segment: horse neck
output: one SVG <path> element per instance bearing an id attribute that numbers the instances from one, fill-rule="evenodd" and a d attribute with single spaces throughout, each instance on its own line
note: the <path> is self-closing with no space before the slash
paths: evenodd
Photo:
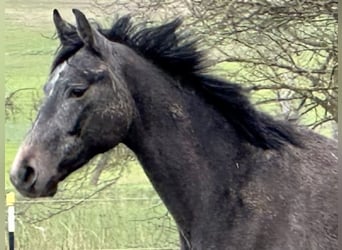
<path id="1" fill-rule="evenodd" d="M 235 161 L 240 145 L 235 132 L 227 122 L 214 108 L 210 106 L 191 89 L 186 89 L 169 77 L 151 66 L 147 68 L 146 65 L 131 65 L 126 73 L 128 85 L 136 104 L 136 115 L 129 133 L 124 143 L 136 154 L 151 182 L 180 227 L 188 232 L 198 218 L 209 218 L 208 225 L 215 222 L 215 218 L 201 215 L 211 210 L 219 220 L 225 219 L 229 213 L 228 207 L 231 203 L 226 200 L 231 198 L 229 189 L 234 187 L 228 183 L 233 179 L 231 168 L 236 168 Z"/>

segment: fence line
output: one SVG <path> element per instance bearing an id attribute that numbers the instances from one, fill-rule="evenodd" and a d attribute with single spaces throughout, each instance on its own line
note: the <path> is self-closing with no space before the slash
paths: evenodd
<path id="1" fill-rule="evenodd" d="M 123 248 L 107 249 L 108 248 L 104 249 L 100 248 L 101 249 L 94 249 L 97 250 L 179 250 L 179 248 Z"/>
<path id="2" fill-rule="evenodd" d="M 125 202 L 138 202 L 146 204 L 148 206 L 155 206 L 162 203 L 159 197 L 155 196 L 149 197 L 129 197 L 125 197 L 109 198 L 104 197 L 99 198 L 95 198 L 83 199 L 79 197 L 75 198 L 72 197 L 68 198 L 64 198 L 62 197 L 54 199 L 49 198 L 45 199 L 32 200 L 26 199 L 16 200 L 15 203 L 18 207 L 25 207 L 25 205 L 40 205 L 44 206 L 45 203 L 47 207 L 60 206 L 64 206 L 63 203 L 68 204 L 68 203 L 75 204 L 81 202 L 85 202 L 90 203 L 90 205 L 97 203 L 120 203 L 120 201 Z M 139 233 L 141 233 L 141 226 L 136 226 L 140 223 L 139 220 L 135 220 L 134 224 L 131 224 L 132 228 L 124 229 L 126 230 L 130 230 L 135 233 L 138 227 L 138 234 L 134 236 L 136 239 L 132 241 L 133 243 L 127 245 L 127 249 L 123 245 L 110 248 L 99 248 L 103 242 L 99 241 L 100 242 L 95 248 L 91 248 L 91 250 L 160 250 L 175 250 L 179 249 L 176 243 L 171 242 L 165 242 L 165 244 L 162 242 L 157 243 L 155 236 L 147 239 L 140 239 Z M 106 230 L 99 230 L 96 234 L 92 231 L 95 235 L 97 237 L 101 240 L 99 237 L 103 237 L 108 230 L 108 225 L 112 226 L 108 223 Z M 28 222 L 22 223 L 18 216 L 17 220 L 20 224 L 19 228 L 24 231 L 26 226 L 22 225 Z M 22 230 L 20 234 L 17 238 L 17 242 L 21 238 L 26 239 L 27 235 L 22 233 Z M 160 233 L 158 233 L 160 239 L 165 239 L 161 235 L 162 232 L 167 233 L 171 231 L 160 229 Z M 35 228 L 41 230 L 45 239 L 45 234 L 44 232 L 46 228 L 40 227 L 42 228 Z M 161 223 L 162 226 L 166 228 L 171 225 Z M 90 250 L 90 248 L 88 249 L 85 245 L 79 249 Z M 177 237 L 172 234 L 172 241 L 174 237 L 176 242 L 177 242 Z M 161 220 L 158 213 L 156 219 Z M 126 239 L 127 235 L 124 235 L 122 239 Z M 145 219 L 140 221 L 144 224 Z M 158 227 L 152 229 L 157 230 L 160 228 Z M 150 228 L 150 224 L 147 225 L 149 229 Z M 144 229 L 143 233 L 145 233 L 146 229 Z M 151 248 L 146 246 L 151 245 Z M 30 227 L 33 226 L 29 223 Z M 21 213 L 19 211 L 18 215 Z M 7 247 L 9 246 L 7 243 Z M 157 244 L 154 246 L 152 245 Z M 77 236 L 77 230 L 76 233 Z"/>
<path id="3" fill-rule="evenodd" d="M 140 197 L 136 198 L 118 198 L 98 199 L 61 199 L 41 200 L 17 200 L 16 203 L 21 204 L 27 204 L 31 203 L 31 204 L 50 203 L 56 203 L 73 202 L 77 203 L 78 202 L 103 202 L 122 201 L 148 201 L 153 200 L 157 201 L 161 199 L 156 197 L 152 198 L 149 198 Z"/>

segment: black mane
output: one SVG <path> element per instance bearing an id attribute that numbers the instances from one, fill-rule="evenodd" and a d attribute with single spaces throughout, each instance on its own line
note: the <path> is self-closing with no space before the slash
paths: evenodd
<path id="1" fill-rule="evenodd" d="M 97 24 L 99 32 L 111 41 L 123 44 L 129 47 L 161 69 L 173 77 L 177 77 L 183 85 L 190 85 L 194 88 L 229 121 L 236 130 L 239 136 L 255 146 L 265 149 L 278 149 L 284 144 L 289 143 L 297 146 L 301 145 L 294 130 L 291 125 L 277 121 L 265 114 L 257 111 L 243 94 L 240 86 L 235 84 L 214 78 L 204 73 L 205 68 L 203 52 L 197 48 L 198 39 L 194 39 L 187 33 L 177 31 L 182 22 L 180 18 L 159 26 L 147 27 L 146 23 L 140 24 L 133 24 L 129 15 L 126 15 L 116 20 L 110 29 L 103 29 Z M 76 29 L 70 35 L 69 46 L 61 46 L 52 65 L 52 71 L 60 64 L 76 53 L 79 49 L 83 47 L 83 43 L 77 34 Z"/>

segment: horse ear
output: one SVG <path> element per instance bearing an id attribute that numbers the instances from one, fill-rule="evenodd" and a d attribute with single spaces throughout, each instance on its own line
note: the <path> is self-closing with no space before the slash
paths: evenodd
<path id="1" fill-rule="evenodd" d="M 77 9 L 72 10 L 76 18 L 77 30 L 78 33 L 81 39 L 87 47 L 91 48 L 98 52 L 99 52 L 99 42 L 100 38 L 96 31 L 91 26 L 86 17 L 82 12 Z"/>
<path id="2" fill-rule="evenodd" d="M 55 8 L 53 11 L 53 19 L 56 29 L 57 33 L 62 45 L 66 46 L 66 45 L 70 44 L 74 35 L 77 34 L 76 27 L 71 24 L 63 20 L 59 13 Z"/>

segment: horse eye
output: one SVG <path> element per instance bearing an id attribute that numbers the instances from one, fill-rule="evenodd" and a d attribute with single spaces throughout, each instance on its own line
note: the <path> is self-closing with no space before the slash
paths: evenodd
<path id="1" fill-rule="evenodd" d="M 74 88 L 70 90 L 70 92 L 69 97 L 74 98 L 78 98 L 83 96 L 87 89 L 88 88 Z"/>

